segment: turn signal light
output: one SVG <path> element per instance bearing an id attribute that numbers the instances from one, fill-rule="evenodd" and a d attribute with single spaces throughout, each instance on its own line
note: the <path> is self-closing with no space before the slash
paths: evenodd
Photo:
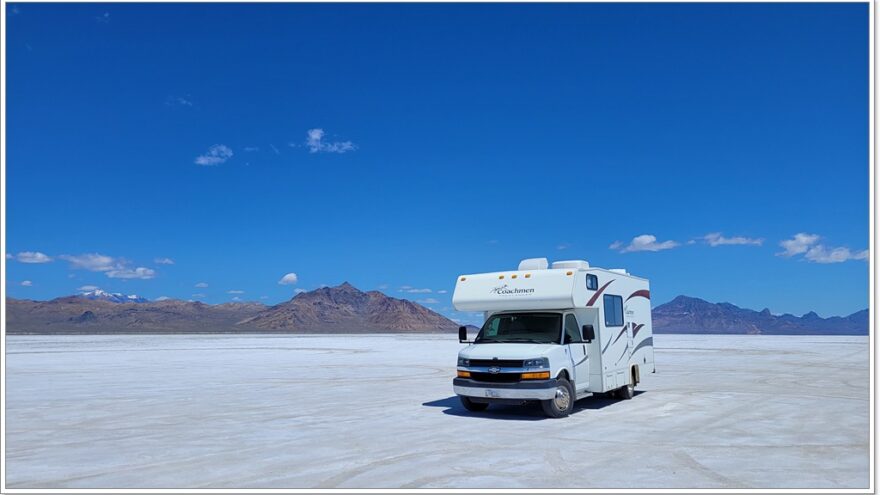
<path id="1" fill-rule="evenodd" d="M 539 372 L 521 373 L 521 379 L 550 379 L 550 374 L 549 370 L 544 372 Z"/>
<path id="2" fill-rule="evenodd" d="M 468 371 L 464 371 L 458 370 L 457 373 L 457 377 L 464 378 L 469 378 L 471 377 L 471 373 Z"/>

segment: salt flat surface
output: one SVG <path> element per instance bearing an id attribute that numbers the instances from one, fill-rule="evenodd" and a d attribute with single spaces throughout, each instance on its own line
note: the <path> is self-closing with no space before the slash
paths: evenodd
<path id="1" fill-rule="evenodd" d="M 815 488 L 867 487 L 869 482 L 869 349 L 867 337 L 823 337 L 655 335 L 657 374 L 644 374 L 632 401 L 587 398 L 577 403 L 575 413 L 566 419 L 544 419 L 539 407 L 492 406 L 487 413 L 467 413 L 450 390 L 458 345 L 455 336 L 273 336 L 175 336 L 7 336 L 6 484 L 10 488 L 278 488 L 499 487 L 522 488 L 607 487 L 734 488 L 757 487 Z"/>

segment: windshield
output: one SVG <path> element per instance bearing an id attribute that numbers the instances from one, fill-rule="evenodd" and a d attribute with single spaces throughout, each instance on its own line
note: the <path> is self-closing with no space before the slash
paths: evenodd
<path id="1" fill-rule="evenodd" d="M 485 322 L 474 342 L 479 343 L 560 343 L 562 320 L 561 314 L 555 313 L 509 313 L 493 315 Z"/>

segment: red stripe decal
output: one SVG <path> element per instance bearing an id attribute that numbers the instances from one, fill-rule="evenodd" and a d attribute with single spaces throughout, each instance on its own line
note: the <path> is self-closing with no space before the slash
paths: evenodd
<path id="1" fill-rule="evenodd" d="M 586 305 L 588 307 L 593 305 L 601 293 L 605 290 L 607 286 L 615 280 L 616 279 L 612 279 L 600 287 L 596 292 L 589 300 Z"/>
<path id="2" fill-rule="evenodd" d="M 644 327 L 644 324 L 637 324 L 639 325 L 635 325 L 633 329 L 633 338 L 635 338 L 635 337 L 641 328 Z"/>
<path id="3" fill-rule="evenodd" d="M 650 299 L 650 294 L 649 290 L 638 290 L 630 295 L 626 300 L 628 301 L 630 299 L 634 297 L 643 297 L 647 299 Z"/>

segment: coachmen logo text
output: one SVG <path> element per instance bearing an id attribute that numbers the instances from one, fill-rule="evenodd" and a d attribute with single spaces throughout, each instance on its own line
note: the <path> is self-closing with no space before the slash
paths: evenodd
<path id="1" fill-rule="evenodd" d="M 504 285 L 495 287 L 490 290 L 490 293 L 504 296 L 515 295 L 526 295 L 531 294 L 535 292 L 535 288 L 527 288 L 523 289 L 519 288 L 511 288 L 506 284 Z"/>

